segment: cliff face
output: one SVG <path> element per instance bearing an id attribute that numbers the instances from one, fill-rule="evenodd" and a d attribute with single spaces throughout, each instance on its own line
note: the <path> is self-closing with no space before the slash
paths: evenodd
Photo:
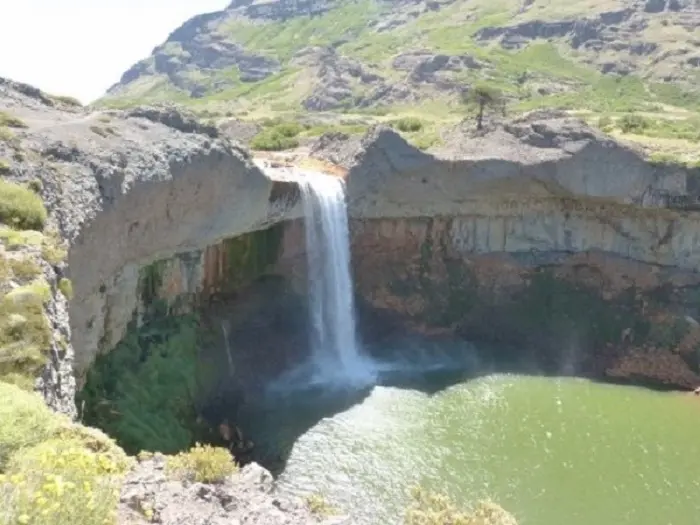
<path id="1" fill-rule="evenodd" d="M 3 179 L 37 188 L 48 210 L 50 227 L 67 243 L 68 259 L 47 264 L 52 281 L 52 300 L 47 305 L 45 313 L 67 343 L 54 351 L 42 389 L 55 409 L 73 412 L 74 373 L 80 380 L 98 353 L 109 350 L 122 338 L 128 323 L 138 316 L 142 270 L 153 262 L 184 254 L 177 262 L 180 282 L 171 276 L 169 283 L 185 292 L 198 291 L 211 275 L 205 249 L 242 234 L 266 228 L 286 218 L 298 216 L 296 185 L 273 180 L 255 166 L 248 154 L 233 143 L 218 136 L 218 131 L 170 108 L 138 108 L 125 112 L 91 112 L 49 97 L 32 87 L 0 79 L 0 112 L 12 116 L 15 127 L 6 131 L 0 144 L 0 156 L 3 160 Z M 71 279 L 70 326 L 57 285 L 59 278 Z"/>
<path id="2" fill-rule="evenodd" d="M 357 289 L 369 307 L 400 320 L 405 329 L 450 332 L 473 340 L 521 346 L 521 352 L 534 355 L 549 370 L 650 380 L 657 383 L 691 386 L 699 382 L 697 307 L 700 216 L 694 209 L 694 173 L 675 167 L 649 164 L 635 152 L 596 133 L 574 120 L 534 121 L 522 121 L 486 134 L 454 142 L 449 150 L 433 157 L 414 150 L 392 131 L 377 129 L 360 143 L 326 140 L 316 153 L 320 158 L 345 158 L 353 228 L 353 249 Z"/>

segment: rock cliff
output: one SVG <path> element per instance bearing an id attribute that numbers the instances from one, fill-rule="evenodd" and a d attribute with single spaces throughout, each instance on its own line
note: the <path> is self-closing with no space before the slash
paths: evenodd
<path id="1" fill-rule="evenodd" d="M 139 270 L 153 261 L 169 258 L 179 253 L 190 253 L 189 271 L 196 273 L 204 263 L 204 251 L 200 255 L 200 264 L 195 263 L 193 252 L 215 245 L 226 238 L 265 228 L 283 219 L 297 217 L 295 185 L 271 179 L 255 166 L 248 154 L 238 146 L 219 136 L 215 128 L 208 128 L 170 108 L 139 108 L 124 112 L 90 112 L 74 107 L 66 108 L 33 92 L 29 87 L 0 78 L 0 111 L 11 114 L 23 124 L 12 132 L 12 138 L 0 143 L 0 157 L 7 158 L 4 179 L 38 185 L 53 225 L 69 246 L 67 261 L 56 266 L 57 273 L 73 282 L 73 296 L 70 306 L 70 329 L 62 327 L 71 342 L 58 366 L 69 367 L 59 375 L 82 377 L 99 350 L 108 350 L 120 340 L 139 303 L 138 290 Z M 57 397 L 72 406 L 72 387 L 64 385 L 68 390 Z M 198 279 L 185 274 L 182 279 Z"/>
<path id="2" fill-rule="evenodd" d="M 420 330 L 439 329 L 471 339 L 540 349 L 550 370 L 630 378 L 687 387 L 699 382 L 697 335 L 698 250 L 697 173 L 679 166 L 648 163 L 637 151 L 616 142 L 573 119 L 539 120 L 535 115 L 475 137 L 455 131 L 450 147 L 431 156 L 414 149 L 392 130 L 377 128 L 360 142 L 342 138 L 321 140 L 315 154 L 327 160 L 340 159 L 345 164 L 353 229 L 353 249 L 358 290 L 370 306 L 398 315 L 407 325 Z"/>

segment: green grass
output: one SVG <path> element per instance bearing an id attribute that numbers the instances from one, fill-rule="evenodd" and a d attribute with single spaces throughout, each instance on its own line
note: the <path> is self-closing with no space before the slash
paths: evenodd
<path id="1" fill-rule="evenodd" d="M 313 46 L 327 46 L 342 39 L 354 40 L 367 31 L 369 22 L 377 18 L 381 11 L 378 3 L 370 0 L 363 0 L 343 3 L 337 8 L 318 16 L 293 18 L 285 21 L 278 21 L 260 24 L 234 19 L 224 24 L 218 31 L 242 44 L 247 48 L 285 61 L 302 48 Z"/>
<path id="2" fill-rule="evenodd" d="M 20 229 L 27 229 L 42 230 L 47 218 L 47 213 L 42 200 L 38 195 L 27 188 L 16 183 L 0 180 L 0 223 Z"/>

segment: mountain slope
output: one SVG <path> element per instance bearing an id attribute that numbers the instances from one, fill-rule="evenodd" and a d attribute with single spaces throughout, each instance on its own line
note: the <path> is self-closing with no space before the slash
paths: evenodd
<path id="1" fill-rule="evenodd" d="M 493 85 L 506 93 L 510 113 L 540 108 L 583 110 L 594 116 L 638 112 L 674 119 L 671 126 L 636 126 L 647 135 L 697 140 L 700 127 L 695 113 L 700 107 L 697 93 L 700 76 L 700 0 L 437 0 L 235 0 L 226 10 L 197 16 L 179 28 L 147 58 L 131 67 L 99 103 L 118 106 L 168 100 L 190 105 L 204 115 L 254 118 L 305 113 L 337 120 L 336 113 L 370 115 L 412 114 L 427 120 L 443 122 L 460 118 L 459 93 L 477 82 Z"/>
<path id="2" fill-rule="evenodd" d="M 687 104 L 681 92 L 694 89 L 700 70 L 700 8 L 695 0 L 515 0 L 450 0 L 415 2 L 408 0 L 274 0 L 264 1 L 236 0 L 224 11 L 201 15 L 185 23 L 148 57 L 131 68 L 109 92 L 107 99 L 128 102 L 166 98 L 237 109 L 264 106 L 273 111 L 298 109 L 319 110 L 409 104 L 432 98 L 451 99 L 462 86 L 482 77 L 532 105 L 576 105 L 570 98 L 583 87 L 592 87 L 596 99 L 605 98 L 614 87 L 633 103 L 646 100 Z M 626 76 L 621 88 L 611 85 L 622 76 Z M 588 104 L 606 106 L 601 99 Z"/>

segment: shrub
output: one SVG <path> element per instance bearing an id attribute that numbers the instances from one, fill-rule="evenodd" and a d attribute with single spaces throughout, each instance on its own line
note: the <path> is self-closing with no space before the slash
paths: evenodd
<path id="1" fill-rule="evenodd" d="M 6 174 L 10 172 L 11 168 L 9 162 L 4 159 L 0 159 L 0 174 Z"/>
<path id="2" fill-rule="evenodd" d="M 613 121 L 611 117 L 607 115 L 602 115 L 604 116 L 599 117 L 597 125 L 598 128 L 604 131 L 608 131 L 612 129 L 613 123 Z"/>
<path id="3" fill-rule="evenodd" d="M 44 303 L 50 292 L 45 282 L 36 281 L 33 283 L 16 289 L 0 298 L 0 378 L 6 381 L 11 377 L 12 382 L 27 387 L 31 385 L 33 379 L 45 364 L 51 343 L 51 329 L 44 313 Z"/>
<path id="4" fill-rule="evenodd" d="M 405 117 L 392 122 L 392 126 L 403 132 L 414 132 L 418 131 L 422 129 L 423 125 L 420 119 L 413 117 Z"/>
<path id="5" fill-rule="evenodd" d="M 48 438 L 59 429 L 59 421 L 57 417 L 45 404 L 40 396 L 34 393 L 24 391 L 15 386 L 0 381 L 0 443 L 0 472 L 4 471 L 10 456 L 21 448 L 35 445 Z"/>
<path id="6" fill-rule="evenodd" d="M 0 222 L 17 228 L 39 230 L 43 229 L 45 223 L 47 218 L 47 213 L 42 200 L 38 195 L 30 190 L 16 183 L 0 180 Z"/>
<path id="7" fill-rule="evenodd" d="M 78 107 L 82 107 L 82 103 L 76 98 L 71 96 L 57 95 L 52 95 L 51 98 L 60 103 L 70 106 Z"/>
<path id="8" fill-rule="evenodd" d="M 20 451 L 13 456 L 8 466 L 4 487 L 0 492 L 4 497 L 3 507 L 7 522 L 25 525 L 71 525 L 75 524 L 86 525 L 100 524 L 109 525 L 116 523 L 116 513 L 121 483 L 121 475 L 126 467 L 126 463 L 121 464 L 106 454 L 93 452 L 86 448 L 81 440 L 54 438 Z"/>
<path id="9" fill-rule="evenodd" d="M 15 134 L 8 128 L 0 125 L 0 142 L 4 142 L 8 143 L 13 142 L 15 138 Z"/>
<path id="10" fill-rule="evenodd" d="M 620 128 L 623 133 L 627 133 L 634 132 L 638 133 L 644 130 L 649 127 L 649 121 L 645 118 L 639 115 L 633 114 L 626 114 L 619 119 L 618 124 Z"/>
<path id="11" fill-rule="evenodd" d="M 73 298 L 73 289 L 71 280 L 67 278 L 61 278 L 58 283 L 58 287 L 62 294 L 69 300 Z"/>
<path id="12" fill-rule="evenodd" d="M 15 277 L 21 280 L 30 280 L 40 275 L 42 271 L 40 266 L 35 261 L 30 258 L 21 257 L 19 258 L 10 259 L 10 266 Z"/>
<path id="13" fill-rule="evenodd" d="M 65 260 L 67 256 L 67 250 L 61 246 L 63 242 L 58 233 L 50 233 L 43 237 L 41 242 L 42 250 L 42 258 L 50 264 L 56 266 Z"/>
<path id="14" fill-rule="evenodd" d="M 406 513 L 405 520 L 405 525 L 517 525 L 515 518 L 501 507 L 490 502 L 481 502 L 470 512 L 459 510 L 447 496 L 415 488 L 412 492 L 413 501 Z"/>
<path id="15" fill-rule="evenodd" d="M 169 474 L 177 479 L 208 483 L 221 483 L 229 476 L 237 472 L 238 468 L 229 451 L 224 448 L 197 444 L 188 451 L 180 453 L 167 459 L 167 470 Z"/>
<path id="16" fill-rule="evenodd" d="M 312 494 L 307 496 L 305 500 L 307 507 L 312 514 L 320 518 L 325 518 L 337 514 L 337 510 L 333 506 L 329 504 L 323 496 L 319 494 Z"/>
<path id="17" fill-rule="evenodd" d="M 296 137 L 304 129 L 299 123 L 293 122 L 282 122 L 266 127 L 252 139 L 250 145 L 252 149 L 271 151 L 278 151 L 297 147 L 299 143 Z"/>
<path id="18" fill-rule="evenodd" d="M 39 179 L 34 179 L 30 181 L 29 181 L 28 185 L 27 185 L 30 190 L 37 194 L 41 194 L 41 193 L 43 189 L 43 184 L 41 180 Z"/>
<path id="19" fill-rule="evenodd" d="M 0 111 L 0 127 L 23 128 L 29 127 L 21 119 L 10 114 L 4 111 Z"/>

